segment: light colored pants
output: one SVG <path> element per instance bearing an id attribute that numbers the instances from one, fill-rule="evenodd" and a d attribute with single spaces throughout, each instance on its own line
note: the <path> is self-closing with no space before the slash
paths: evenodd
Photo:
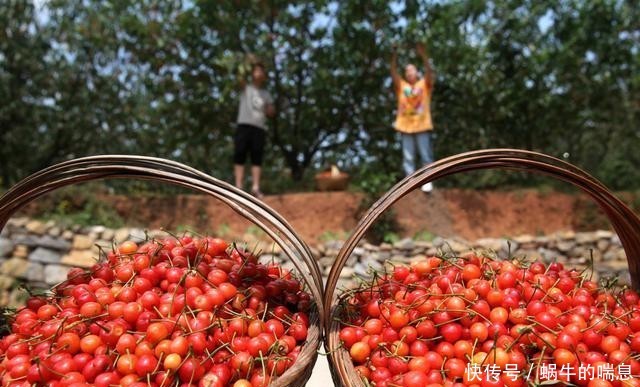
<path id="1" fill-rule="evenodd" d="M 421 163 L 419 167 L 433 162 L 432 140 L 431 142 L 432 135 L 431 131 L 424 131 L 426 132 L 412 133 L 414 134 L 401 133 L 402 139 L 403 161 L 403 168 L 406 175 L 412 174 L 416 169 L 416 153 L 420 158 Z"/>

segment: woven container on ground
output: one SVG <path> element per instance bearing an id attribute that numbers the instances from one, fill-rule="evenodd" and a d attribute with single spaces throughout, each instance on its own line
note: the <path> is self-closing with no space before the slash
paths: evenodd
<path id="1" fill-rule="evenodd" d="M 349 175 L 341 171 L 338 175 L 334 176 L 326 173 L 320 174 L 315 176 L 316 186 L 319 191 L 341 191 L 346 189 L 348 185 L 349 181 Z"/>

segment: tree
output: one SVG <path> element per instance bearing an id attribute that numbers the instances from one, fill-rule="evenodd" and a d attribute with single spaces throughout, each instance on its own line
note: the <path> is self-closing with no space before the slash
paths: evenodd
<path id="1" fill-rule="evenodd" d="M 39 145 L 49 143 L 42 131 L 44 123 L 49 120 L 52 112 L 48 102 L 52 97 L 51 88 L 52 80 L 46 75 L 50 64 L 45 59 L 50 50 L 50 45 L 46 37 L 40 34 L 40 26 L 34 21 L 34 6 L 26 1 L 11 1 L 0 4 L 0 160 L 1 184 L 7 185 L 26 175 L 36 159 L 36 165 L 39 161 Z"/>
<path id="2" fill-rule="evenodd" d="M 311 0 L 292 4 L 279 0 L 221 2 L 206 0 L 192 2 L 53 0 L 38 11 L 29 0 L 13 0 L 0 5 L 0 105 L 2 185 L 7 186 L 31 172 L 61 160 L 94 153 L 137 153 L 173 158 L 225 179 L 230 179 L 233 125 L 237 112 L 237 76 L 250 52 L 267 62 L 271 80 L 268 87 L 275 97 L 278 111 L 269 128 L 270 144 L 265 171 L 274 188 L 289 180 L 284 171 L 296 181 L 328 163 L 336 163 L 358 175 L 400 173 L 399 143 L 391 126 L 395 103 L 388 73 L 391 44 L 402 45 L 401 62 L 415 61 L 415 42 L 427 43 L 437 75 L 433 105 L 437 157 L 485 147 L 512 147 L 536 150 L 566 158 L 590 171 L 616 189 L 640 187 L 639 125 L 640 95 L 640 11 L 629 2 L 610 0 L 596 2 L 511 0 L 457 2 L 403 1 L 336 2 L 325 0 Z M 485 174 L 481 177 L 459 177 L 451 182 L 470 187 L 529 182 L 520 175 Z"/>

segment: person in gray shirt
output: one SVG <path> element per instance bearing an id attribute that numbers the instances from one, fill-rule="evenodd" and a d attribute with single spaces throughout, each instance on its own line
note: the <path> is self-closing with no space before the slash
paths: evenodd
<path id="1" fill-rule="evenodd" d="M 245 164 L 248 156 L 251 160 L 252 194 L 259 198 L 263 197 L 260 187 L 261 169 L 263 159 L 267 128 L 266 119 L 275 115 L 275 110 L 272 97 L 266 90 L 262 88 L 266 80 L 266 72 L 263 64 L 257 62 L 252 65 L 251 82 L 247 84 L 244 79 L 240 79 L 241 89 L 236 131 L 234 138 L 234 171 L 236 187 L 243 189 Z"/>

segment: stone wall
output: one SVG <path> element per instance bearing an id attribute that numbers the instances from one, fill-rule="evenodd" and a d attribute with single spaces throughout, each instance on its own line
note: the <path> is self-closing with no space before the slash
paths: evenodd
<path id="1" fill-rule="evenodd" d="M 18 305 L 26 298 L 26 291 L 19 289 L 21 284 L 27 284 L 31 288 L 48 288 L 66 279 L 66 274 L 70 267 L 91 267 L 100 255 L 100 249 L 110 250 L 113 244 L 129 239 L 138 240 L 167 234 L 160 231 L 146 231 L 135 228 L 109 229 L 102 226 L 65 228 L 53 222 L 43 222 L 26 218 L 15 218 L 10 220 L 0 235 L 0 305 Z M 625 254 L 617 236 L 608 230 L 584 233 L 569 232 L 545 236 L 522 235 L 511 239 L 485 238 L 470 242 L 458 239 L 444 239 L 437 237 L 430 241 L 404 239 L 392 244 L 374 245 L 364 242 L 357 247 L 340 276 L 346 280 L 355 276 L 367 276 L 369 268 L 381 269 L 385 262 L 406 263 L 435 254 L 460 254 L 471 250 L 492 251 L 502 258 L 513 256 L 524 256 L 549 262 L 556 260 L 574 267 L 583 268 L 590 262 L 589 257 L 594 257 L 594 278 L 617 277 L 621 284 L 629 283 L 629 278 Z M 342 241 L 328 241 L 311 249 L 326 277 L 334 259 L 342 245 Z M 268 245 L 258 249 L 270 253 L 264 254 L 266 259 L 274 259 L 287 267 L 293 266 L 280 256 L 278 247 Z M 245 241 L 250 246 L 256 246 L 256 235 L 246 235 Z"/>
<path id="2" fill-rule="evenodd" d="M 0 305 L 19 305 L 28 295 L 20 286 L 25 284 L 32 289 L 46 289 L 66 279 L 66 274 L 71 267 L 87 268 L 95 264 L 100 254 L 100 249 L 110 250 L 114 242 L 120 242 L 128 239 L 141 240 L 147 238 L 144 230 L 134 228 L 110 229 L 100 226 L 84 227 L 76 226 L 65 228 L 53 222 L 43 222 L 26 218 L 12 218 L 7 224 L 0 235 Z"/>
<path id="3" fill-rule="evenodd" d="M 538 260 L 548 263 L 555 261 L 562 263 L 567 267 L 582 269 L 588 267 L 593 259 L 593 279 L 617 278 L 620 285 L 631 284 L 626 257 L 618 236 L 610 231 L 601 230 L 593 232 L 567 232 L 544 236 L 523 235 L 508 239 L 500 238 L 484 238 L 471 242 L 458 239 L 445 239 L 437 237 L 430 241 L 418 241 L 410 239 L 404 239 L 392 244 L 373 245 L 368 243 L 361 243 L 354 251 L 341 273 L 341 277 L 346 280 L 354 275 L 359 276 L 367 276 L 371 269 L 382 269 L 385 262 L 408 264 L 423 257 L 444 254 L 459 255 L 472 251 L 482 252 L 495 255 L 500 258 L 515 257 L 526 257 L 532 260 Z M 317 251 L 320 256 L 318 261 L 325 275 L 329 273 L 333 261 L 343 242 L 333 241 L 320 245 Z"/>

